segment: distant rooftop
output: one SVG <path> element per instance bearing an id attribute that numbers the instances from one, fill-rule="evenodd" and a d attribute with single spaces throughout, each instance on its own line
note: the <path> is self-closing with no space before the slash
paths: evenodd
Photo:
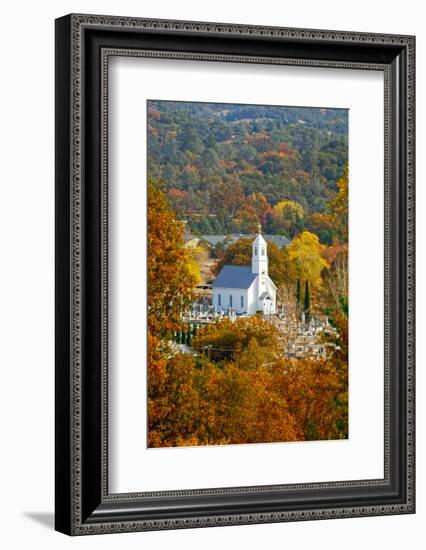
<path id="1" fill-rule="evenodd" d="M 255 280 L 258 274 L 252 272 L 251 266 L 239 266 L 225 265 L 212 285 L 215 288 L 219 287 L 224 288 L 240 288 L 248 289 Z"/>
<path id="2" fill-rule="evenodd" d="M 226 235 L 202 235 L 201 238 L 202 239 L 212 246 L 215 246 L 226 239 Z"/>
<path id="3" fill-rule="evenodd" d="M 199 237 L 205 241 L 213 247 L 220 243 L 224 243 L 225 248 L 231 244 L 243 238 L 255 238 L 257 234 L 230 234 L 226 235 L 203 235 Z M 280 248 L 286 246 L 291 242 L 288 238 L 282 235 L 273 235 L 265 234 L 262 236 L 266 239 L 264 240 L 273 242 Z"/>
<path id="4" fill-rule="evenodd" d="M 193 240 L 195 240 L 199 241 L 201 238 L 201 237 L 191 234 L 187 232 L 183 235 L 183 239 L 185 243 L 187 243 Z"/>
<path id="5" fill-rule="evenodd" d="M 281 248 L 281 247 L 286 246 L 290 243 L 290 238 L 289 240 L 286 236 L 280 235 L 271 235 L 265 234 L 264 237 L 266 241 L 270 241 L 274 242 L 277 246 Z"/>

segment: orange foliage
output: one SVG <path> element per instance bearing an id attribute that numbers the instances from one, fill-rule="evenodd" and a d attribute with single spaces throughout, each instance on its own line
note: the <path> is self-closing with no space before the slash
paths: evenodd
<path id="1" fill-rule="evenodd" d="M 287 360 L 283 359 L 273 368 L 277 374 L 277 384 L 288 404 L 289 410 L 295 419 L 296 424 L 304 435 L 304 439 L 314 440 L 319 439 L 337 439 L 345 437 L 346 432 L 341 432 L 336 424 L 341 418 L 341 410 L 335 406 L 335 400 L 345 388 L 343 382 L 344 375 L 339 373 L 338 369 L 329 361 L 301 360 Z"/>
<path id="2" fill-rule="evenodd" d="M 233 171 L 236 166 L 236 162 L 230 160 L 226 160 L 220 159 L 218 163 L 220 167 L 226 169 L 224 170 Z"/>
<path id="3" fill-rule="evenodd" d="M 296 441 L 322 439 L 338 439 L 347 437 L 347 348 L 341 345 L 331 360 L 292 360 L 284 358 L 280 352 L 279 336 L 274 326 L 261 318 L 253 317 L 232 322 L 228 320 L 206 326 L 193 341 L 198 355 L 178 354 L 163 360 L 159 352 L 150 354 L 150 360 L 156 370 L 150 368 L 149 411 L 149 446 L 156 447 Z"/>
<path id="4" fill-rule="evenodd" d="M 194 281 L 189 269 L 190 259 L 186 250 L 183 245 L 183 224 L 177 221 L 174 213 L 169 207 L 164 194 L 151 183 L 148 186 L 148 326 L 152 334 L 164 336 L 175 327 L 179 320 L 181 312 L 191 301 Z"/>
<path id="5" fill-rule="evenodd" d="M 279 442 L 324 439 L 336 439 L 348 437 L 346 429 L 341 429 L 340 424 L 347 425 L 347 393 L 343 393 L 345 373 L 341 374 L 327 361 L 276 360 L 275 364 L 251 369 L 242 369 L 238 361 L 216 364 L 205 360 L 197 366 L 199 360 L 188 355 L 180 354 L 168 360 L 165 380 L 161 387 L 162 391 L 149 397 L 149 446 L 154 447 Z M 339 399 L 346 407 L 335 406 Z"/>
<path id="6" fill-rule="evenodd" d="M 270 136 L 262 132 L 253 132 L 247 136 L 247 139 L 248 143 L 255 144 L 253 145 L 265 143 L 269 141 L 270 141 Z"/>
<path id="7" fill-rule="evenodd" d="M 161 116 L 159 111 L 153 107 L 148 107 L 148 114 L 149 118 L 152 118 L 157 121 L 160 121 Z"/>
<path id="8" fill-rule="evenodd" d="M 256 316 L 252 316 L 239 319 L 237 323 L 227 319 L 206 325 L 193 340 L 193 348 L 197 350 L 202 351 L 211 358 L 218 361 L 226 358 L 239 359 L 243 351 L 247 350 L 251 344 L 255 343 L 262 348 L 266 358 L 270 350 L 276 350 L 278 345 L 278 332 L 274 325 L 268 321 Z"/>
<path id="9" fill-rule="evenodd" d="M 283 158 L 286 157 L 294 157 L 296 156 L 296 152 L 289 144 L 285 143 L 281 143 L 279 147 L 279 151 Z"/>
<path id="10" fill-rule="evenodd" d="M 259 220 L 262 225 L 266 224 L 268 214 L 271 214 L 273 209 L 268 202 L 266 198 L 262 192 L 253 193 L 247 197 L 248 207 L 252 207 L 256 212 Z"/>
<path id="11" fill-rule="evenodd" d="M 323 248 L 322 254 L 325 260 L 331 265 L 335 262 L 336 258 L 341 254 L 348 254 L 348 245 L 346 244 L 336 243 L 331 246 Z"/>
<path id="12" fill-rule="evenodd" d="M 348 347 L 347 310 L 333 312 L 337 334 L 329 336 L 328 342 L 336 346 L 328 360 L 295 360 L 284 357 L 282 336 L 274 324 L 257 315 L 233 320 L 226 319 L 207 324 L 192 340 L 192 353 L 181 353 L 170 343 L 172 332 L 179 329 L 181 314 L 192 300 L 193 277 L 190 268 L 190 258 L 183 242 L 184 225 L 177 220 L 164 195 L 153 182 L 148 184 L 148 446 L 153 447 L 186 446 L 276 442 L 347 438 L 348 415 L 347 370 Z M 278 282 L 288 280 L 290 276 L 288 253 L 269 243 L 271 277 Z M 246 265 L 250 263 L 251 239 L 242 239 L 226 249 L 223 261 Z M 251 197 L 253 213 L 261 212 L 267 205 L 260 194 Z M 169 197 L 174 201 L 185 200 L 184 192 L 170 188 Z M 338 256 L 341 245 L 323 252 L 330 261 L 334 253 Z M 223 187 L 223 201 L 230 201 L 228 188 Z M 241 191 L 234 189 L 235 200 Z"/>
<path id="13" fill-rule="evenodd" d="M 278 151 L 268 151 L 259 156 L 261 162 L 265 161 L 272 158 L 285 159 L 290 158 L 292 159 L 296 157 L 296 151 L 291 148 L 288 144 L 284 143 L 279 145 Z"/>

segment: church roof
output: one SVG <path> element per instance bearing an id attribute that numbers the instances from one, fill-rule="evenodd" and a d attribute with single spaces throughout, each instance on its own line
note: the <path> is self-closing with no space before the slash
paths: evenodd
<path id="1" fill-rule="evenodd" d="M 214 234 L 210 235 L 202 235 L 199 237 L 211 246 L 211 247 L 215 247 L 218 243 L 223 243 L 225 249 L 231 244 L 239 240 L 239 239 L 256 238 L 258 234 L 236 234 L 232 234 L 224 235 L 218 235 Z M 270 241 L 274 242 L 279 248 L 286 246 L 290 243 L 289 239 L 283 235 L 273 234 L 265 234 L 263 237 L 267 242 Z M 189 240 L 189 237 L 185 236 L 185 240 Z M 197 238 L 191 235 L 190 238 Z"/>
<path id="2" fill-rule="evenodd" d="M 286 246 L 290 243 L 290 240 L 286 237 L 282 235 L 271 235 L 265 234 L 264 236 L 266 240 L 267 241 L 271 241 L 275 243 L 279 248 Z"/>
<path id="3" fill-rule="evenodd" d="M 220 243 L 224 241 L 226 237 L 226 235 L 202 235 L 201 238 L 213 247 Z"/>
<path id="4" fill-rule="evenodd" d="M 241 266 L 225 265 L 220 272 L 216 279 L 213 283 L 212 287 L 248 289 L 259 275 L 252 272 L 251 266 Z"/>

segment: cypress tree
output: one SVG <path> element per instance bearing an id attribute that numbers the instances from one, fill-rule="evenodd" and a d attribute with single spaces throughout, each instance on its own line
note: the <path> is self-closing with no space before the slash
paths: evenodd
<path id="1" fill-rule="evenodd" d="M 309 323 L 310 319 L 310 293 L 309 284 L 308 280 L 306 280 L 305 289 L 304 307 L 305 319 L 306 323 Z"/>
<path id="2" fill-rule="evenodd" d="M 301 290 L 300 279 L 297 279 L 296 297 L 297 307 L 298 309 L 301 305 Z"/>

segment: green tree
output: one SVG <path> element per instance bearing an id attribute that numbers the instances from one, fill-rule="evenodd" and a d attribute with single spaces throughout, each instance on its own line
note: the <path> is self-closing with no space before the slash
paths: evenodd
<path id="1" fill-rule="evenodd" d="M 297 281 L 296 294 L 296 302 L 298 307 L 302 306 L 301 305 L 301 289 L 300 280 L 298 277 Z"/>
<path id="2" fill-rule="evenodd" d="M 211 147 L 205 148 L 201 156 L 201 169 L 212 170 L 218 167 L 219 158 L 215 149 Z"/>
<path id="3" fill-rule="evenodd" d="M 198 154 L 202 152 L 204 148 L 203 143 L 196 130 L 196 129 L 186 124 L 178 134 L 178 144 L 182 153 L 187 151 Z"/>

